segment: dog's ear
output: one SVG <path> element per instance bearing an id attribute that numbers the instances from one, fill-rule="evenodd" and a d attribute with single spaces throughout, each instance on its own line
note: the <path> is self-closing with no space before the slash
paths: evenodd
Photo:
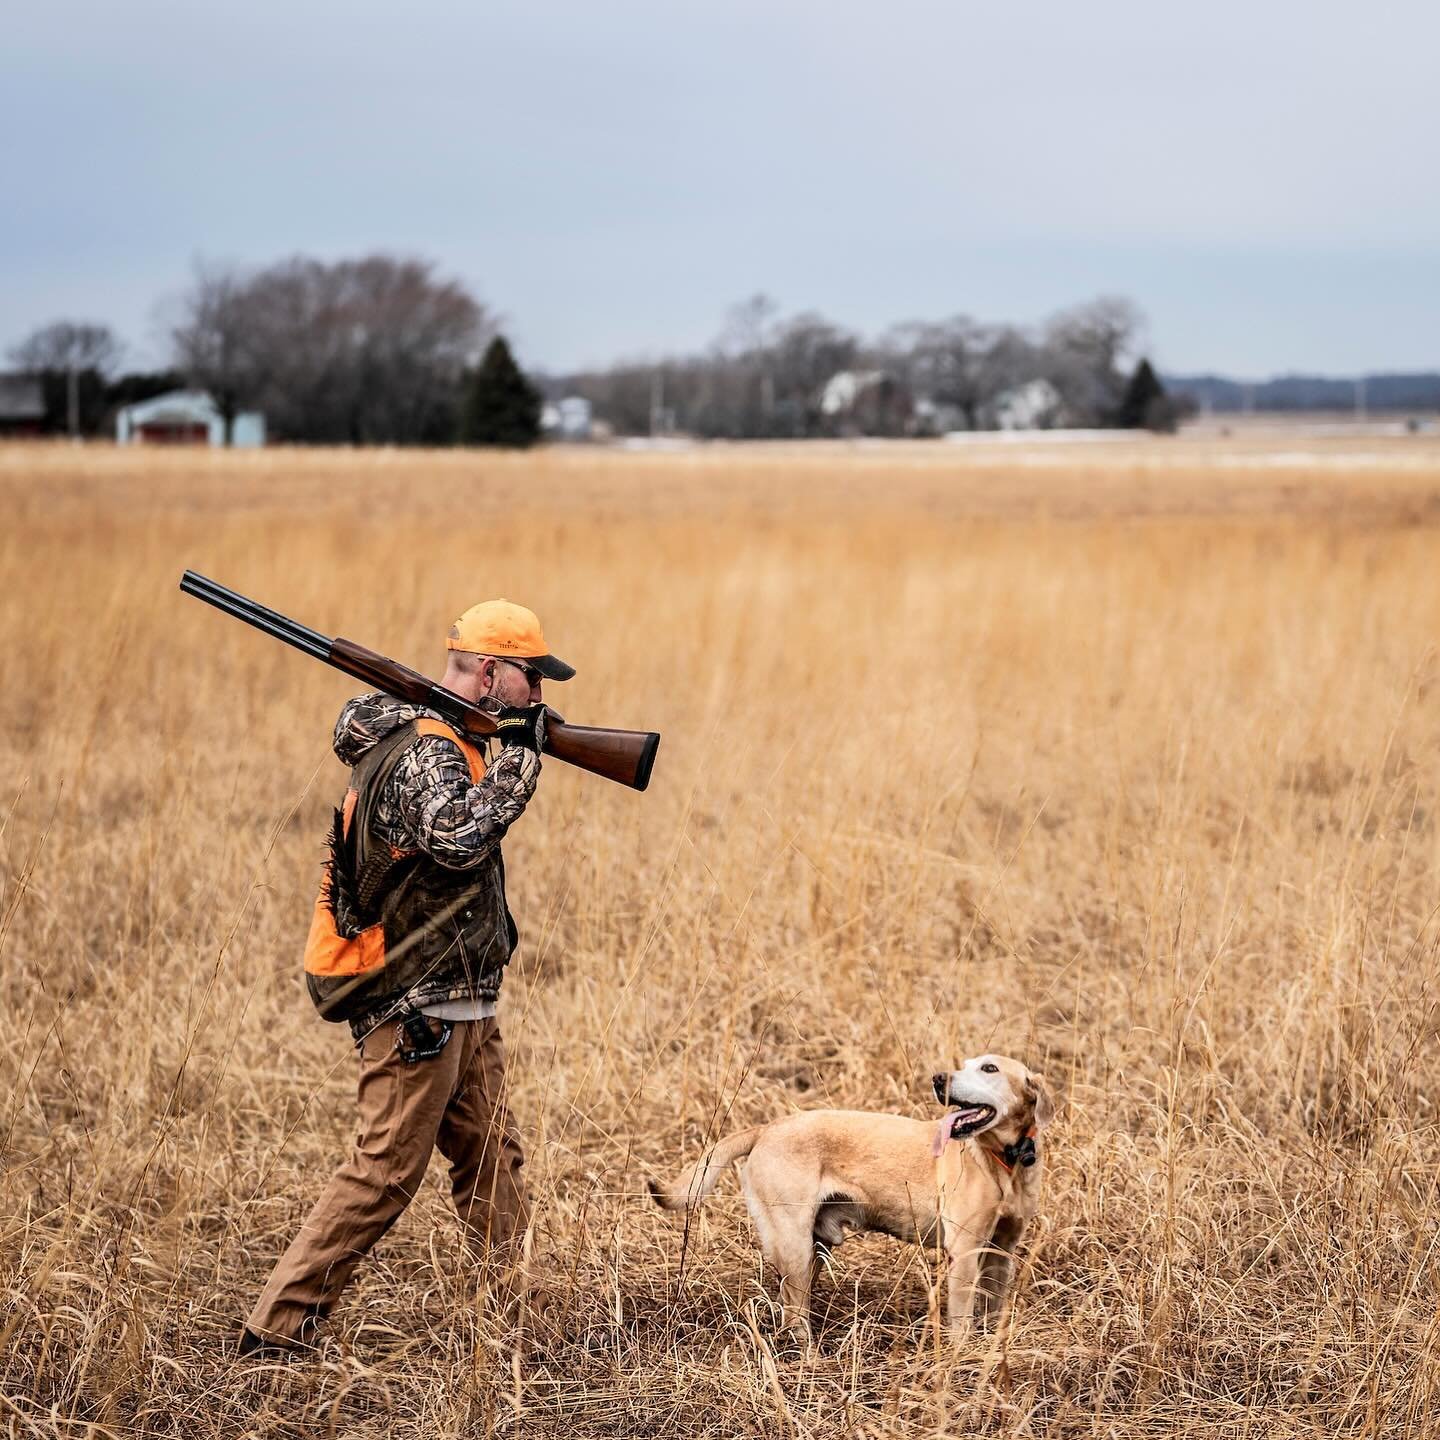
<path id="1" fill-rule="evenodd" d="M 1046 1128 L 1053 1119 L 1056 1111 L 1056 1105 L 1043 1075 L 1029 1072 L 1027 1083 L 1027 1097 L 1033 1101 L 1035 1125 L 1038 1131 Z"/>

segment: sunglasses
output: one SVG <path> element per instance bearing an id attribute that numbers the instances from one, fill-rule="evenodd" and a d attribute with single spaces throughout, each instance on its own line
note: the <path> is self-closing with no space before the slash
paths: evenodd
<path id="1" fill-rule="evenodd" d="M 520 670 L 524 675 L 528 684 L 532 687 L 540 684 L 544 677 L 538 669 L 526 663 L 506 657 L 493 657 L 500 663 L 508 664 Z"/>

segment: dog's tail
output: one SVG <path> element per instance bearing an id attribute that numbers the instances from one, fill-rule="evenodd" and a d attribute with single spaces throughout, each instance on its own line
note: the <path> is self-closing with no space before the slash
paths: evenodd
<path id="1" fill-rule="evenodd" d="M 750 1153 L 764 1127 L 757 1126 L 736 1133 L 722 1140 L 683 1171 L 669 1187 L 663 1187 L 652 1179 L 647 1181 L 649 1192 L 657 1204 L 668 1210 L 693 1209 L 712 1192 L 726 1167 Z"/>

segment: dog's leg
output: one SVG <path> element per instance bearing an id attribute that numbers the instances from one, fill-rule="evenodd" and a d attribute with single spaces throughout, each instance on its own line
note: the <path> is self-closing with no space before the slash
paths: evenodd
<path id="1" fill-rule="evenodd" d="M 947 1279 L 947 1323 L 953 1339 L 958 1342 L 968 1335 L 971 1327 L 980 1254 L 985 1242 L 978 1225 L 961 1223 L 946 1217 L 942 1221 L 944 1250 L 948 1260 Z"/>
<path id="2" fill-rule="evenodd" d="M 947 1321 L 952 1337 L 958 1341 L 968 1336 L 971 1328 L 975 1286 L 978 1267 L 977 1251 L 972 1242 L 967 1239 L 962 1246 L 950 1253 L 947 1280 Z"/>
<path id="3" fill-rule="evenodd" d="M 780 1293 L 785 1328 L 796 1332 L 808 1341 L 810 1337 L 810 1295 L 817 1262 L 813 1232 L 814 1214 L 807 1210 L 800 1214 L 786 1214 L 776 1226 L 777 1242 L 775 1261 L 780 1277 Z"/>
<path id="4" fill-rule="evenodd" d="M 976 1287 L 974 1315 L 978 1324 L 987 1331 L 998 1329 L 1013 1278 L 1014 1255 L 1024 1231 L 1024 1220 L 1013 1216 L 1004 1216 L 999 1219 L 989 1247 L 980 1257 Z"/>
<path id="5" fill-rule="evenodd" d="M 806 1203 L 796 1200 L 767 1200 L 760 1195 L 748 1168 L 742 1176 L 742 1187 L 766 1270 L 778 1276 L 784 1328 L 796 1331 L 805 1339 L 809 1340 L 809 1297 L 816 1260 L 814 1245 L 814 1211 Z"/>
<path id="6" fill-rule="evenodd" d="M 780 1245 L 768 1204 L 756 1194 L 747 1168 L 741 1173 L 741 1188 L 760 1250 L 766 1278 L 782 1273 L 780 1266 Z"/>
<path id="7" fill-rule="evenodd" d="M 767 1264 L 773 1266 L 779 1277 L 784 1327 L 809 1338 L 809 1302 L 813 1273 L 816 1265 L 814 1229 L 819 1206 L 819 1174 L 816 1166 L 797 1166 L 791 1156 L 783 1151 L 769 1153 L 762 1148 L 753 1153 L 742 1178 L 746 1200 Z"/>

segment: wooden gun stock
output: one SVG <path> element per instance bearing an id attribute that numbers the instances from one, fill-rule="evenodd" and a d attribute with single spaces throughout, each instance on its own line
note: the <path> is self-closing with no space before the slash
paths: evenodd
<path id="1" fill-rule="evenodd" d="M 545 753 L 589 772 L 642 791 L 648 786 L 660 739 L 659 733 L 577 726 L 565 723 L 551 712 L 546 727 Z"/>
<path id="2" fill-rule="evenodd" d="M 331 639 L 189 570 L 181 580 L 181 589 L 379 691 L 436 711 L 462 730 L 481 738 L 497 733 L 492 714 L 415 671 L 353 641 L 338 637 Z M 641 791 L 648 786 L 660 738 L 658 733 L 586 727 L 568 724 L 552 710 L 547 714 L 545 753 L 588 772 Z"/>

